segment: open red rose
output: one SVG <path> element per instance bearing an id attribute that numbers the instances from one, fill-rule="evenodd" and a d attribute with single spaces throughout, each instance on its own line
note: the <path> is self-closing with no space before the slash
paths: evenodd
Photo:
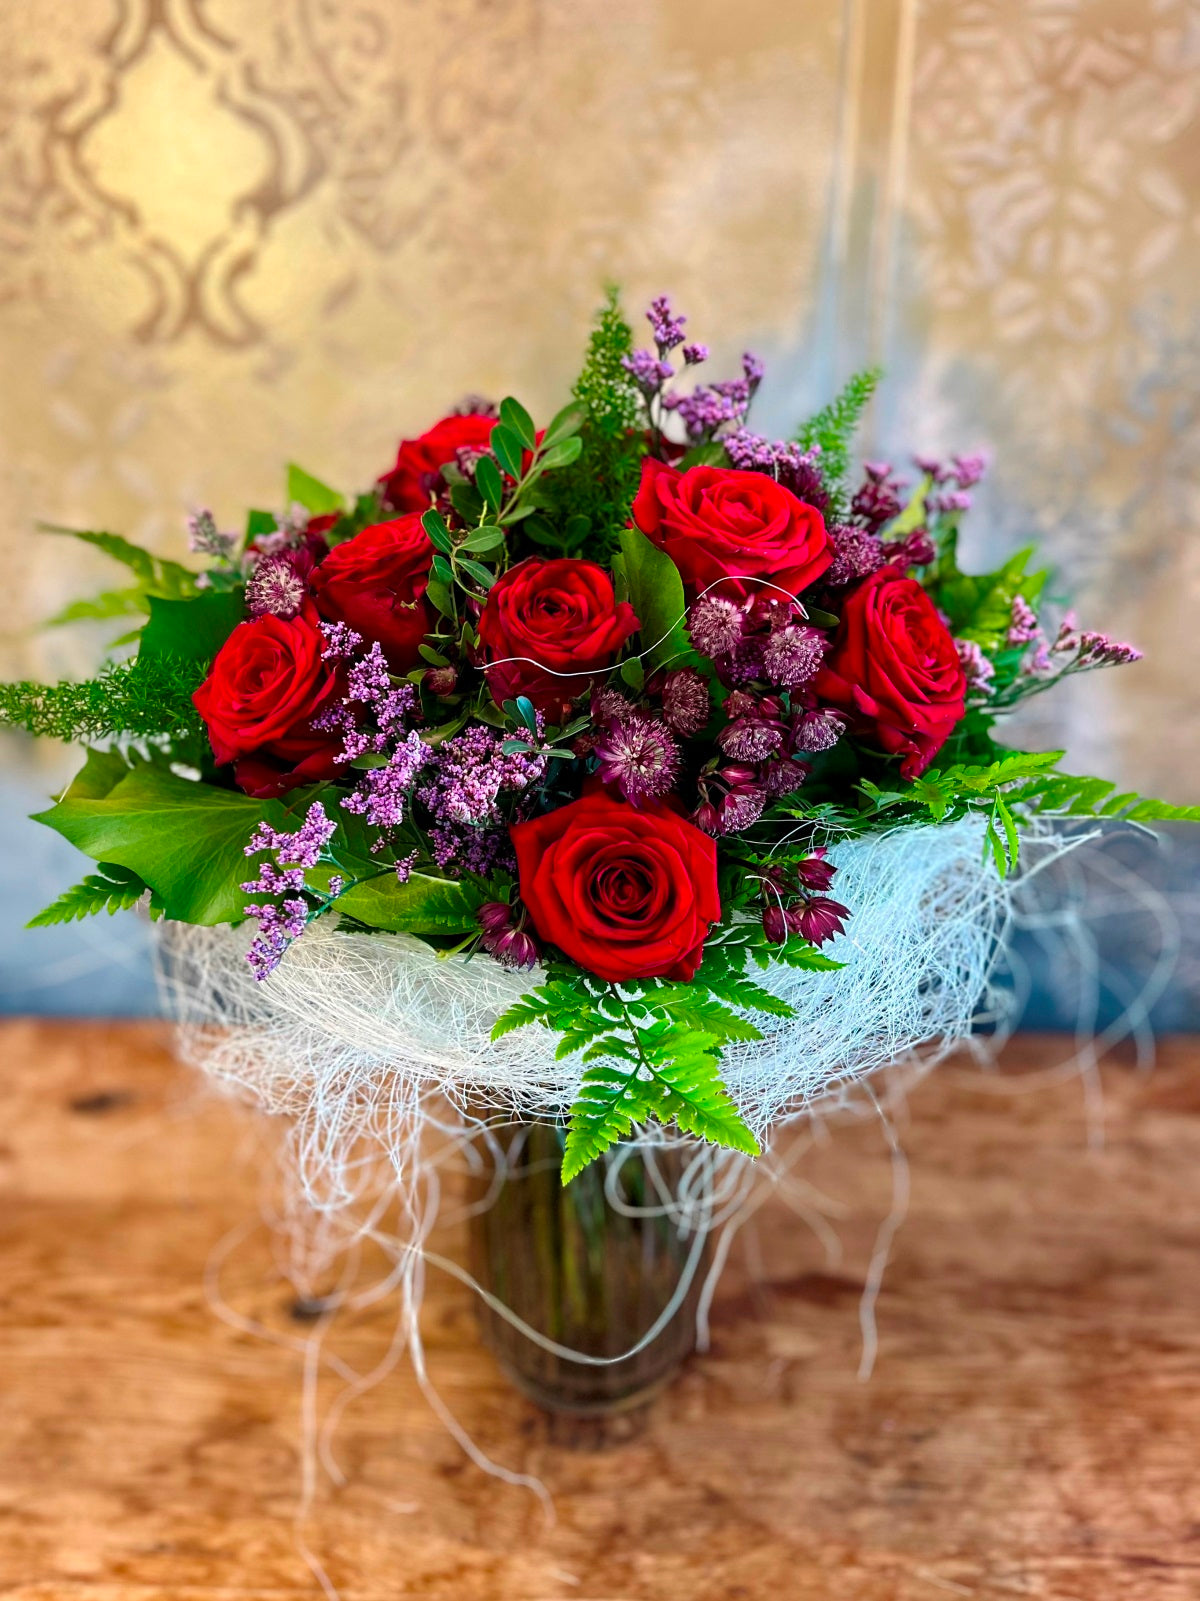
<path id="1" fill-rule="evenodd" d="M 562 719 L 572 701 L 589 691 L 593 680 L 587 675 L 609 669 L 623 644 L 640 626 L 628 602 L 617 603 L 611 579 L 600 565 L 579 559 L 530 557 L 509 570 L 490 591 L 478 625 L 480 652 L 484 667 L 489 687 L 498 704 L 522 694 L 552 720 Z"/>
<path id="2" fill-rule="evenodd" d="M 643 462 L 641 484 L 632 506 L 633 523 L 671 557 L 680 572 L 689 603 L 716 583 L 721 596 L 731 599 L 752 598 L 763 592 L 772 593 L 763 580 L 795 596 L 819 578 L 832 561 L 832 549 L 821 513 L 764 473 L 699 466 L 682 472 L 648 456 Z"/>
<path id="3" fill-rule="evenodd" d="M 644 977 L 693 978 L 711 925 L 720 918 L 715 842 L 663 802 L 651 802 L 636 810 L 599 787 L 573 803 L 510 828 L 518 864 L 521 897 L 539 936 L 588 971 L 612 982 Z"/>
<path id="4" fill-rule="evenodd" d="M 310 580 L 320 613 L 329 620 L 345 622 L 369 642 L 378 640 L 393 671 L 404 674 L 420 660 L 418 648 L 433 624 L 433 615 L 425 598 L 433 547 L 416 513 L 411 514 L 367 527 L 351 539 L 335 547 L 314 571 Z"/>
<path id="5" fill-rule="evenodd" d="M 909 781 L 922 774 L 963 716 L 966 682 L 953 639 L 926 592 L 916 580 L 906 577 L 896 567 L 885 567 L 853 589 L 842 603 L 841 620 L 830 651 L 813 685 L 819 699 L 845 712 L 856 731 L 873 734 L 888 753 L 902 755 L 901 773 Z"/>
<path id="6" fill-rule="evenodd" d="M 398 512 L 423 512 L 446 486 L 440 468 L 454 461 L 460 447 L 479 453 L 489 448 L 491 432 L 497 421 L 495 417 L 477 413 L 445 417 L 416 439 L 401 441 L 394 467 L 379 479 L 378 486 L 385 505 Z"/>
<path id="7" fill-rule="evenodd" d="M 204 721 L 217 762 L 233 764 L 238 785 L 255 796 L 277 796 L 300 784 L 328 780 L 338 769 L 334 759 L 342 744 L 339 734 L 314 731 L 310 722 L 337 694 L 339 680 L 335 668 L 321 657 L 324 642 L 313 605 L 307 601 L 298 616 L 288 619 L 269 614 L 238 624 L 225 642 L 193 700 Z"/>

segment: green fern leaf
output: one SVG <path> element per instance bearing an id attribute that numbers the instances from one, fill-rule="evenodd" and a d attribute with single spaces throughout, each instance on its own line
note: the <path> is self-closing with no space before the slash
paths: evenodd
<path id="1" fill-rule="evenodd" d="M 106 911 L 111 914 L 133 907 L 150 888 L 136 873 L 115 864 L 99 863 L 97 873 L 88 875 L 78 884 L 68 889 L 27 923 L 28 928 L 43 927 L 78 920 Z"/>
<path id="2" fill-rule="evenodd" d="M 600 1060 L 586 1069 L 571 1111 L 561 1173 L 563 1185 L 568 1184 L 592 1161 L 632 1131 L 633 1125 L 646 1117 L 658 1095 L 656 1084 L 638 1079 L 635 1072 L 623 1072 Z"/>

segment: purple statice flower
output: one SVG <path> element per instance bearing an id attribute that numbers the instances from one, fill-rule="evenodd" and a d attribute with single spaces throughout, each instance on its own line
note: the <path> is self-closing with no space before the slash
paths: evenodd
<path id="1" fill-rule="evenodd" d="M 746 403 L 738 404 L 736 399 L 721 392 L 717 386 L 699 385 L 689 393 L 672 392 L 662 397 L 665 410 L 677 412 L 691 440 L 698 440 L 713 433 L 725 424 L 740 421 L 745 413 Z"/>
<path id="2" fill-rule="evenodd" d="M 964 490 L 952 490 L 928 497 L 927 505 L 930 511 L 943 514 L 950 513 L 960 513 L 968 511 L 972 504 L 972 496 Z"/>
<path id="3" fill-rule="evenodd" d="M 1044 641 L 1040 639 L 1031 655 L 1027 656 L 1020 669 L 1022 676 L 1045 679 L 1055 676 L 1056 672 L 1065 670 L 1058 667 L 1051 655 Z M 1064 671 L 1071 671 L 1070 666 Z"/>
<path id="4" fill-rule="evenodd" d="M 237 540 L 237 534 L 219 532 L 212 512 L 207 509 L 200 509 L 186 520 L 189 537 L 189 549 L 194 553 L 208 556 L 224 563 L 230 562 Z"/>
<path id="5" fill-rule="evenodd" d="M 598 773 L 603 782 L 617 787 L 626 800 L 636 806 L 669 793 L 678 777 L 681 765 L 678 747 L 665 725 L 644 714 L 636 713 L 610 724 L 597 740 L 594 749 Z"/>
<path id="6" fill-rule="evenodd" d="M 637 349 L 621 358 L 621 364 L 647 397 L 653 397 L 674 375 L 674 368 L 652 352 L 642 349 Z"/>
<path id="7" fill-rule="evenodd" d="M 1040 630 L 1036 613 L 1022 595 L 1016 594 L 1012 603 L 1010 624 L 1007 635 L 1007 645 L 1013 648 L 1029 644 L 1040 638 Z"/>
<path id="8" fill-rule="evenodd" d="M 664 720 L 673 732 L 683 738 L 689 738 L 699 734 L 710 718 L 711 706 L 708 684 L 702 675 L 693 668 L 685 667 L 669 673 L 664 682 L 662 692 L 662 704 Z"/>
<path id="9" fill-rule="evenodd" d="M 378 641 L 372 641 L 368 653 L 353 663 L 347 673 L 347 698 L 367 705 L 374 704 L 391 690 L 391 679 L 387 663 Z M 412 696 L 412 686 L 406 685 L 407 689 Z"/>
<path id="10" fill-rule="evenodd" d="M 499 870 L 515 870 L 516 862 L 507 826 L 503 823 L 475 827 L 448 823 L 432 823 L 427 831 L 435 864 L 444 870 L 487 877 Z"/>
<path id="11" fill-rule="evenodd" d="M 311 803 L 301 828 L 292 832 L 277 830 L 261 821 L 244 849 L 246 856 L 273 853 L 276 861 L 260 863 L 258 877 L 239 886 L 248 894 L 265 898 L 245 904 L 244 915 L 257 920 L 259 927 L 246 955 L 255 978 L 263 981 L 277 967 L 290 943 L 301 935 L 310 920 L 329 908 L 344 886 L 344 880 L 333 876 L 326 891 L 315 891 L 305 884 L 305 870 L 317 865 L 337 826 L 328 818 L 320 802 Z"/>
<path id="12" fill-rule="evenodd" d="M 745 618 L 742 609 L 732 600 L 711 593 L 701 595 L 689 609 L 687 621 L 688 630 L 693 644 L 704 655 L 714 658 L 731 653 L 743 637 Z"/>
<path id="13" fill-rule="evenodd" d="M 314 867 L 336 829 L 336 822 L 328 817 L 320 801 L 314 801 L 309 807 L 300 829 L 293 831 L 277 831 L 264 821 L 259 823 L 245 849 L 246 856 L 275 851 L 279 863 L 294 863 L 303 868 Z"/>
<path id="14" fill-rule="evenodd" d="M 1115 641 L 1103 633 L 1085 631 L 1080 636 L 1079 654 L 1075 666 L 1076 671 L 1130 664 L 1143 658 L 1143 653 L 1131 644 Z"/>
<path id="15" fill-rule="evenodd" d="M 370 826 L 382 832 L 371 848 L 376 852 L 385 844 L 387 835 L 404 821 L 411 792 L 417 775 L 430 759 L 431 751 L 415 731 L 410 731 L 392 750 L 385 765 L 369 769 L 364 772 L 355 790 L 342 799 L 343 809 L 365 818 Z"/>
<path id="16" fill-rule="evenodd" d="M 418 852 L 414 851 L 398 859 L 395 864 L 395 873 L 397 881 L 402 885 L 408 882 L 417 860 Z"/>
<path id="17" fill-rule="evenodd" d="M 661 294 L 652 301 L 646 313 L 659 354 L 663 355 L 683 342 L 685 335 L 683 331 L 687 319 L 686 315 L 675 315 L 672 310 L 669 297 Z"/>
<path id="18" fill-rule="evenodd" d="M 301 611 L 307 592 L 307 586 L 291 551 L 260 557 L 246 582 L 245 593 L 246 605 L 252 616 L 274 615 L 286 619 L 294 618 Z"/>
<path id="19" fill-rule="evenodd" d="M 915 454 L 912 459 L 919 472 L 929 477 L 934 484 L 940 484 L 953 476 L 952 469 L 945 464 L 940 458 L 929 454 Z"/>
<path id="20" fill-rule="evenodd" d="M 854 525 L 834 525 L 829 530 L 830 543 L 833 549 L 833 560 L 823 576 L 823 582 L 833 588 L 840 588 L 869 576 L 886 564 L 881 542 L 875 534 Z"/>
<path id="21" fill-rule="evenodd" d="M 952 475 L 961 489 L 965 490 L 970 488 L 981 480 L 985 475 L 989 464 L 987 455 L 981 451 L 964 455 L 956 455 L 952 460 L 951 467 Z"/>
<path id="22" fill-rule="evenodd" d="M 962 639 L 955 639 L 959 662 L 965 675 L 968 690 L 984 695 L 990 694 L 995 671 L 994 665 L 976 642 Z"/>
<path id="23" fill-rule="evenodd" d="M 522 793 L 545 774 L 546 757 L 531 751 L 504 753 L 504 736 L 481 725 L 473 725 L 435 748 L 425 782 L 417 797 L 438 822 L 477 828 L 502 821 L 497 801 L 502 793 Z"/>
<path id="24" fill-rule="evenodd" d="M 809 754 L 816 754 L 833 748 L 839 741 L 846 728 L 846 722 L 843 716 L 833 709 L 821 707 L 804 711 L 796 720 L 793 731 L 793 742 L 796 749 Z"/>
<path id="25" fill-rule="evenodd" d="M 364 644 L 363 637 L 344 622 L 321 622 L 320 627 L 326 642 L 322 653 L 323 659 L 341 659 L 353 657 Z"/>
<path id="26" fill-rule="evenodd" d="M 1075 610 L 1068 610 L 1061 620 L 1058 632 L 1050 650 L 1056 654 L 1072 654 L 1078 651 L 1081 640 Z"/>
<path id="27" fill-rule="evenodd" d="M 697 343 L 684 344 L 681 354 L 686 365 L 699 365 L 708 359 L 710 353 L 708 345 Z"/>
<path id="28" fill-rule="evenodd" d="M 725 436 L 723 442 L 732 465 L 737 470 L 762 472 L 771 476 L 800 499 L 822 511 L 826 509 L 828 500 L 820 470 L 820 447 L 804 450 L 794 441 L 771 441 L 742 427 Z"/>
<path id="29" fill-rule="evenodd" d="M 782 689 L 795 689 L 809 682 L 819 670 L 824 657 L 826 643 L 825 636 L 815 629 L 790 622 L 769 634 L 763 646 L 763 667 L 768 680 Z"/>

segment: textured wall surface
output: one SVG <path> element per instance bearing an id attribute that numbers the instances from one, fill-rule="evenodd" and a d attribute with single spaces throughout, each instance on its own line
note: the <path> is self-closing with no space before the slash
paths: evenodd
<path id="1" fill-rule="evenodd" d="M 570 379 L 601 282 L 619 279 L 631 306 L 668 287 L 721 357 L 750 344 L 769 360 L 757 422 L 782 431 L 866 360 L 882 360 L 890 377 L 864 443 L 877 451 L 990 445 L 997 459 L 966 547 L 982 559 L 1038 537 L 1095 624 L 1141 642 L 1149 660 L 1128 673 L 1075 682 L 1034 717 L 1038 736 L 1071 744 L 1074 762 L 1177 800 L 1200 794 L 1195 606 L 1200 593 L 1200 307 L 1194 283 L 1200 201 L 1200 3 L 1183 0 L 741 0 L 362 0 L 47 0 L 0 9 L 0 536 L 9 603 L 0 619 L 0 670 L 69 676 L 95 663 L 105 635 L 35 627 L 65 601 L 108 577 L 103 560 L 32 529 L 37 519 L 117 530 L 179 555 L 185 511 L 202 502 L 232 523 L 245 505 L 277 501 L 286 457 L 350 488 L 372 480 L 401 433 L 418 429 L 467 391 L 519 392 L 536 412 L 554 405 Z M 9 823 L 0 1003 L 89 1007 L 128 993 L 111 975 L 98 987 L 113 931 L 39 933 L 16 952 L 15 925 L 69 873 L 71 856 Z M 59 780 L 62 760 L 4 743 L 6 810 Z M 127 957 L 134 992 L 145 978 L 136 948 Z"/>

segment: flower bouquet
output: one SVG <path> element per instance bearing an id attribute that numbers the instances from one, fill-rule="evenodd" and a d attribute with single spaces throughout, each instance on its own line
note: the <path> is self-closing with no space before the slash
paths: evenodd
<path id="1" fill-rule="evenodd" d="M 1048 815 L 1151 819 L 1200 816 L 1062 772 L 1061 753 L 1010 750 L 995 737 L 1006 712 L 1068 676 L 1136 661 L 1139 652 L 1041 607 L 1045 578 L 1025 549 L 982 576 L 960 569 L 957 534 L 983 459 L 920 460 L 908 485 L 882 462 L 851 474 L 850 439 L 877 380 L 866 372 L 785 442 L 752 433 L 747 420 L 764 369 L 750 354 L 733 380 L 693 382 L 708 353 L 661 298 L 641 349 L 612 295 L 598 317 L 570 403 L 541 428 L 518 401 L 472 402 L 400 447 L 394 466 L 353 501 L 292 466 L 282 512 L 252 510 L 236 532 L 202 511 L 189 524 L 199 571 L 144 552 L 113 533 L 77 533 L 130 569 L 132 582 L 66 614 L 145 619 L 119 643 L 137 648 L 85 684 L 3 686 L 3 720 L 89 747 L 83 769 L 41 820 L 98 864 L 33 921 L 39 925 L 142 904 L 162 924 L 171 991 L 198 1060 L 291 1118 L 304 1194 L 329 1216 L 362 1194 L 365 1144 L 407 1201 L 409 1262 L 426 1229 L 419 1133 L 432 1122 L 483 1136 L 475 1262 L 493 1338 L 526 1386 L 548 1403 L 604 1407 L 660 1378 L 659 1335 L 680 1355 L 709 1227 L 731 1211 L 731 1164 L 712 1149 L 758 1156 L 776 1126 L 818 1098 L 922 1046 L 944 1050 L 968 1033 L 1004 923 L 1008 876 Z"/>

